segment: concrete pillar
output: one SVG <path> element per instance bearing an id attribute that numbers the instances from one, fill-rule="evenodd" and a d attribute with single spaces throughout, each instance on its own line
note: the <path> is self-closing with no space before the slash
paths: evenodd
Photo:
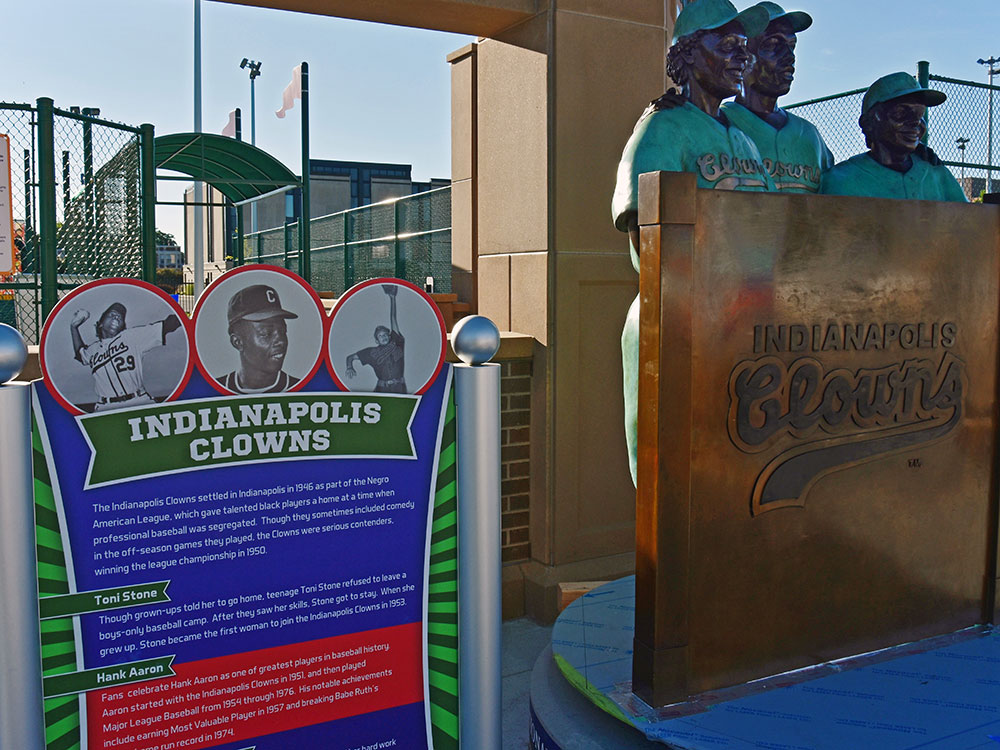
<path id="1" fill-rule="evenodd" d="M 477 280 L 477 309 L 504 329 L 532 335 L 540 344 L 534 370 L 531 527 L 532 560 L 504 578 L 522 577 L 528 614 L 545 621 L 554 617 L 558 581 L 612 578 L 632 572 L 634 560 L 634 490 L 629 479 L 622 424 L 620 333 L 625 314 L 639 283 L 628 258 L 627 239 L 611 226 L 610 203 L 617 162 L 627 137 L 646 104 L 665 90 L 664 58 L 677 0 L 539 0 L 539 9 L 529 18 L 451 55 L 453 88 L 453 241 L 456 263 L 469 265 Z"/>

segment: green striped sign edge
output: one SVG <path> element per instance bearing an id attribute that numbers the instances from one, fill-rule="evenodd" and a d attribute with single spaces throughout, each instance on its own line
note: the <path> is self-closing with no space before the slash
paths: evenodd
<path id="1" fill-rule="evenodd" d="M 428 671 L 433 750 L 458 750 L 458 649 L 457 628 L 429 615 L 427 625 Z M 456 499 L 456 442 L 454 384 L 449 389 L 438 464 L 432 524 L 435 548 L 444 541 L 446 546 L 454 546 L 457 540 Z M 457 569 L 453 556 L 432 555 L 429 565 L 427 595 L 430 602 L 451 604 L 457 613 Z"/>
<path id="2" fill-rule="evenodd" d="M 34 480 L 34 498 L 36 514 L 36 555 L 40 570 L 44 565 L 47 575 L 39 575 L 39 596 L 64 595 L 69 593 L 68 574 L 51 477 L 42 441 L 37 412 L 34 413 L 32 427 L 32 453 Z M 81 750 L 81 734 L 80 699 L 77 695 L 45 699 L 44 706 L 46 745 L 47 750 Z M 71 617 L 47 620 L 40 627 L 43 675 L 48 676 L 77 671 L 75 634 Z M 52 570 L 59 570 L 58 580 L 52 574 Z"/>

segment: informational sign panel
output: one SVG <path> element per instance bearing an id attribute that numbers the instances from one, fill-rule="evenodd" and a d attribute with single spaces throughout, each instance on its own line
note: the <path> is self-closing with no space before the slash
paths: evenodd
<path id="1" fill-rule="evenodd" d="M 450 368 L 444 364 L 444 326 L 428 296 L 407 282 L 383 279 L 346 298 L 329 318 L 309 285 L 281 269 L 251 265 L 223 276 L 202 296 L 191 321 L 169 296 L 142 282 L 114 279 L 83 286 L 62 300 L 46 323 L 41 345 L 44 380 L 35 384 L 35 459 L 44 680 L 49 748 L 64 747 L 76 736 L 91 750 L 199 748 L 278 750 L 289 748 L 453 748 L 457 746 L 455 604 L 454 439 Z M 375 377 L 365 390 L 346 390 L 330 369 L 329 350 L 342 354 L 333 367 Z M 341 330 L 341 314 L 359 322 Z"/>
<path id="2" fill-rule="evenodd" d="M 996 206 L 846 197 L 757 195 L 695 189 L 691 175 L 660 173 L 640 178 L 640 212 L 643 236 L 640 404 L 637 530 L 638 567 L 634 680 L 655 705 L 815 663 L 938 635 L 990 620 L 994 606 L 996 541 L 998 210 Z"/>
<path id="3" fill-rule="evenodd" d="M 15 268 L 14 234 L 11 183 L 10 148 L 9 136 L 5 134 L 0 134 L 0 274 L 13 272 Z"/>

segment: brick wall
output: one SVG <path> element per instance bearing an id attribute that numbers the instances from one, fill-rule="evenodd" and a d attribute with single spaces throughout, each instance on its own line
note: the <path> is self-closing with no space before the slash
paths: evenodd
<path id="1" fill-rule="evenodd" d="M 502 562 L 509 563 L 530 559 L 529 525 L 530 429 L 531 359 L 501 361 L 501 496 Z"/>

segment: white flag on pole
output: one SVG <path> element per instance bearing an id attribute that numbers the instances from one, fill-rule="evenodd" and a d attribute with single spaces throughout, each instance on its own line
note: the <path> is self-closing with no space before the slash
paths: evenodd
<path id="1" fill-rule="evenodd" d="M 235 109 L 229 113 L 228 117 L 229 117 L 227 125 L 222 129 L 221 133 L 222 135 L 235 138 L 236 136 L 236 111 Z"/>
<path id="2" fill-rule="evenodd" d="M 280 109 L 275 112 L 276 116 L 283 119 L 287 111 L 293 108 L 295 99 L 301 99 L 301 65 L 294 67 L 291 81 L 285 89 L 282 96 L 282 105 Z"/>

